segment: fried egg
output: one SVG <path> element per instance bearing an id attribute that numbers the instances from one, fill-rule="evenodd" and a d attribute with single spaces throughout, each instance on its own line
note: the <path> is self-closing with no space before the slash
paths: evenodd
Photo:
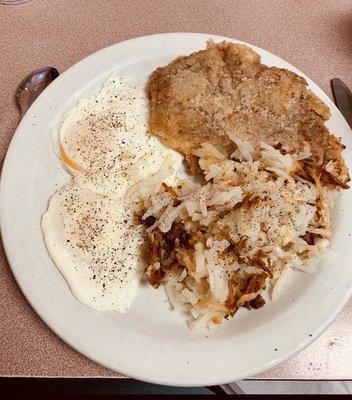
<path id="1" fill-rule="evenodd" d="M 120 77 L 111 77 L 104 84 L 101 91 L 96 95 L 92 95 L 80 101 L 74 109 L 68 111 L 63 120 L 56 135 L 58 139 L 58 153 L 64 165 L 73 175 L 77 183 L 97 193 L 120 197 L 136 177 L 142 180 L 160 168 L 167 154 L 176 154 L 162 145 L 156 138 L 148 135 L 147 126 L 149 108 L 148 100 L 142 87 L 130 87 L 123 83 Z M 175 157 L 180 159 L 179 154 Z"/>
<path id="2" fill-rule="evenodd" d="M 140 246 L 143 242 L 143 232 L 140 226 L 131 218 L 132 210 L 125 204 L 118 204 L 114 198 L 98 194 L 78 185 L 71 179 L 52 196 L 47 212 L 43 215 L 42 224 L 46 245 L 53 260 L 69 284 L 75 296 L 83 303 L 100 311 L 115 310 L 125 313 L 133 300 L 138 283 L 144 268 L 140 255 Z"/>
<path id="3" fill-rule="evenodd" d="M 48 209 L 42 217 L 42 229 L 47 249 L 52 259 L 68 283 L 74 295 L 83 303 L 99 311 L 115 310 L 121 312 L 126 312 L 132 304 L 145 266 L 141 256 L 141 245 L 144 241 L 143 227 L 134 219 L 134 214 L 138 209 L 138 202 L 129 194 L 131 188 L 143 184 L 143 180 L 158 172 L 164 165 L 172 165 L 172 172 L 168 179 L 172 180 L 182 161 L 182 156 L 164 146 L 147 132 L 148 104 L 143 87 L 129 87 L 118 77 L 111 76 L 104 84 L 100 92 L 83 99 L 73 108 L 64 114 L 61 124 L 54 133 L 56 150 L 62 164 L 71 175 L 69 181 L 58 190 L 50 199 Z"/>

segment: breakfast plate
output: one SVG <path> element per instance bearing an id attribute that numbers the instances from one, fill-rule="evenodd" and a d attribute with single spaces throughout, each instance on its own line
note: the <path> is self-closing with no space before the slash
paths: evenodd
<path id="1" fill-rule="evenodd" d="M 90 93 L 98 91 L 111 73 L 116 72 L 130 85 L 143 84 L 156 67 L 164 65 L 180 55 L 203 49 L 208 40 L 240 42 L 229 38 L 205 34 L 176 33 L 149 36 L 129 40 L 103 49 L 81 61 L 66 71 L 43 92 L 25 115 L 17 129 L 9 148 L 2 172 L 0 197 L 1 229 L 5 250 L 15 278 L 30 304 L 51 329 L 76 350 L 104 366 L 125 375 L 153 383 L 182 386 L 197 386 L 221 384 L 249 377 L 275 366 L 305 348 L 328 327 L 351 295 L 352 273 L 347 261 L 352 257 L 352 249 L 349 244 L 352 231 L 352 214 L 349 210 L 352 198 L 351 190 L 346 190 L 339 196 L 333 215 L 334 230 L 330 250 L 321 260 L 319 267 L 313 274 L 294 272 L 276 298 L 262 309 L 249 312 L 241 310 L 219 329 L 207 332 L 195 332 L 188 330 L 184 314 L 172 313 L 162 286 L 155 290 L 141 282 L 133 306 L 124 315 L 113 311 L 97 312 L 87 307 L 74 297 L 64 279 L 50 258 L 44 243 L 40 222 L 50 197 L 68 178 L 53 150 L 52 132 L 58 125 L 64 112 Z M 325 93 L 300 71 L 274 55 L 249 44 L 261 57 L 264 64 L 286 68 L 304 77 L 315 94 L 329 106 L 332 115 L 326 126 L 348 147 L 344 153 L 347 166 L 352 170 L 352 140 L 351 131 L 341 114 Z"/>

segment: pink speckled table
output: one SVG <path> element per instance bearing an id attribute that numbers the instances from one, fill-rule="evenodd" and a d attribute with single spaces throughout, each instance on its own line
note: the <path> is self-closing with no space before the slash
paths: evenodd
<path id="1" fill-rule="evenodd" d="M 18 121 L 18 113 L 14 100 L 14 90 L 24 75 L 37 68 L 48 65 L 57 67 L 61 72 L 87 55 L 111 44 L 133 37 L 156 33 L 184 31 L 212 33 L 238 38 L 264 48 L 278 55 L 303 71 L 331 96 L 329 82 L 332 77 L 340 77 L 352 88 L 352 0 L 346 0 L 292 0 L 288 1 L 278 0 L 208 1 L 194 0 L 102 0 L 96 2 L 84 0 L 33 0 L 28 3 L 16 6 L 0 6 L 0 88 L 0 157 L 2 161 Z M 82 356 L 59 339 L 37 316 L 26 301 L 15 282 L 1 246 L 0 251 L 0 376 L 100 377 L 115 377 L 119 375 L 100 366 Z M 327 331 L 311 346 L 285 363 L 256 377 L 262 379 L 352 379 L 352 301 L 350 301 Z"/>

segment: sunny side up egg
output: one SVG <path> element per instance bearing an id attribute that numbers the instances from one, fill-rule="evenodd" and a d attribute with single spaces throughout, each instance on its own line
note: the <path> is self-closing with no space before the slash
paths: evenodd
<path id="1" fill-rule="evenodd" d="M 158 172 L 166 163 L 172 166 L 172 172 L 168 179 L 172 179 L 182 161 L 182 157 L 177 153 L 164 147 L 156 138 L 150 137 L 147 130 L 148 102 L 142 87 L 128 87 L 120 78 L 112 76 L 104 84 L 100 92 L 83 99 L 73 108 L 64 114 L 62 122 L 54 134 L 56 150 L 63 165 L 71 175 L 71 179 L 50 198 L 48 209 L 42 217 L 42 228 L 47 249 L 52 259 L 68 283 L 74 295 L 83 303 L 99 311 L 116 310 L 120 312 L 126 312 L 132 303 L 145 266 L 141 256 L 141 245 L 144 241 L 143 230 L 140 224 L 135 220 L 134 215 L 138 210 L 138 202 L 131 194 L 131 188 L 142 185 L 145 180 Z"/>

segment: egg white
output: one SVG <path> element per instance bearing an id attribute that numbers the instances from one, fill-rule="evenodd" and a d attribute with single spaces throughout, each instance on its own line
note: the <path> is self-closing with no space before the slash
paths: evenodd
<path id="1" fill-rule="evenodd" d="M 113 198 L 97 194 L 77 185 L 72 179 L 51 197 L 47 212 L 43 215 L 42 224 L 46 246 L 53 260 L 69 284 L 74 295 L 83 303 L 100 311 L 115 310 L 125 313 L 133 300 L 144 267 L 140 254 L 140 247 L 143 242 L 143 228 L 131 218 L 131 211 L 123 204 L 117 205 Z"/>
<path id="2" fill-rule="evenodd" d="M 148 104 L 143 88 L 139 87 L 132 88 L 124 84 L 120 78 L 112 76 L 104 84 L 100 92 L 83 99 L 72 109 L 66 112 L 61 123 L 55 133 L 56 149 L 62 164 L 71 174 L 70 180 L 54 194 L 50 200 L 48 208 L 42 219 L 42 228 L 47 249 L 54 262 L 65 278 L 75 296 L 83 303 L 99 311 L 117 310 L 125 313 L 133 302 L 144 267 L 140 247 L 144 240 L 142 226 L 135 221 L 134 214 L 138 209 L 138 200 L 127 194 L 132 186 L 142 185 L 145 179 L 158 171 L 166 159 L 177 172 L 183 158 L 177 153 L 164 147 L 156 138 L 150 137 L 147 131 Z"/>
<path id="3" fill-rule="evenodd" d="M 123 196 L 126 190 L 137 179 L 142 180 L 159 169 L 167 155 L 175 156 L 175 164 L 179 163 L 182 158 L 179 154 L 163 146 L 155 137 L 151 137 L 147 132 L 148 110 L 148 102 L 145 92 L 142 87 L 130 87 L 124 84 L 120 78 L 112 76 L 104 84 L 100 92 L 96 95 L 92 95 L 80 101 L 76 107 L 68 112 L 60 126 L 58 132 L 60 157 L 64 165 L 74 176 L 77 183 L 97 193 L 118 197 Z M 139 162 L 143 158 L 143 163 Z"/>

